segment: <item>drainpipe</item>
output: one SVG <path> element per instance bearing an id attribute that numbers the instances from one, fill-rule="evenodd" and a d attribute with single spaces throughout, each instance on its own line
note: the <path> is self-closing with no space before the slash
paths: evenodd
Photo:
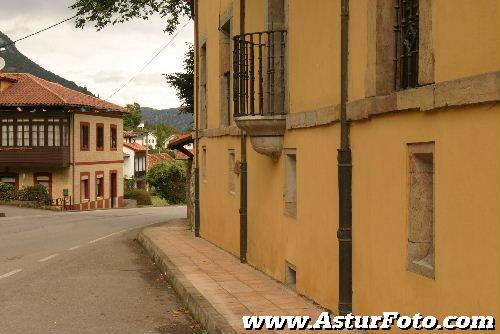
<path id="1" fill-rule="evenodd" d="M 195 233 L 195 237 L 200 237 L 200 198 L 199 165 L 199 114 L 198 110 L 199 102 L 199 40 L 198 33 L 199 35 L 198 12 L 198 0 L 194 0 L 194 6 L 195 44 L 195 53 L 196 57 L 195 66 L 195 90 L 196 94 L 195 103 L 195 169 L 195 198 L 194 202 L 195 210 L 195 222 L 194 227 Z"/>
<path id="2" fill-rule="evenodd" d="M 338 153 L 339 215 L 339 228 L 337 233 L 337 237 L 339 242 L 339 303 L 338 307 L 340 315 L 345 315 L 352 312 L 352 161 L 349 136 L 350 130 L 350 125 L 347 117 L 346 106 L 348 99 L 348 40 L 349 18 L 349 0 L 341 0 L 341 109 L 340 114 L 341 138 L 341 144 Z"/>
<path id="3" fill-rule="evenodd" d="M 247 260 L 247 190 L 247 164 L 246 141 L 246 136 L 242 129 L 241 140 L 241 154 L 240 193 L 240 211 L 239 209 L 240 217 L 240 261 L 244 264 Z M 240 34 L 245 34 L 245 0 L 240 0 Z M 243 52 L 241 55 L 240 61 L 242 64 L 244 60 Z"/>

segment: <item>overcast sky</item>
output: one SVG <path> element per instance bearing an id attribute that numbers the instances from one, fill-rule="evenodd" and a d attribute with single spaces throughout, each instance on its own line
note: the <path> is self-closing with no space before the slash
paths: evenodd
<path id="1" fill-rule="evenodd" d="M 73 20 L 33 37 L 18 43 L 17 47 L 23 54 L 43 67 L 69 80 L 75 81 L 78 85 L 87 86 L 90 91 L 104 99 L 108 99 L 111 94 L 141 69 L 151 56 L 170 40 L 171 36 L 164 32 L 164 20 L 159 17 L 154 17 L 147 21 L 137 20 L 104 28 L 98 33 L 91 24 L 83 29 L 75 29 Z M 181 70 L 183 55 L 187 49 L 186 43 L 192 43 L 193 35 L 193 24 L 189 23 L 170 46 L 165 49 L 148 67 L 123 89 L 109 100 L 120 105 L 137 102 L 143 106 L 158 108 L 178 107 L 180 104 L 173 89 L 168 86 L 162 74 Z M 74 0 L 0 0 L 0 30 L 14 40 L 75 15 L 68 7 Z"/>

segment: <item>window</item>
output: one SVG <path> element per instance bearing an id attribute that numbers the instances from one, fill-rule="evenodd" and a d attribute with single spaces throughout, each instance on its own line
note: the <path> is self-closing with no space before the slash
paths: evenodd
<path id="1" fill-rule="evenodd" d="M 397 2 L 395 7 L 396 11 L 395 42 L 396 48 L 395 52 L 396 56 L 395 63 L 395 86 L 396 90 L 400 90 L 417 87 L 418 86 L 419 58 L 419 0 L 396 0 Z"/>
<path id="2" fill-rule="evenodd" d="M 48 120 L 47 118 L 47 145 L 50 146 L 61 146 L 61 130 L 60 119 L 49 118 Z"/>
<path id="3" fill-rule="evenodd" d="M 67 119 L 63 119 L 62 131 L 63 133 L 63 141 L 62 145 L 67 147 L 68 145 L 69 147 L 69 128 L 68 121 Z"/>
<path id="4" fill-rule="evenodd" d="M 102 172 L 96 172 L 96 198 L 103 198 L 104 196 L 104 173 Z"/>
<path id="5" fill-rule="evenodd" d="M 44 119 L 33 119 L 32 122 L 31 129 L 32 135 L 31 133 L 32 139 L 32 146 L 45 146 L 45 130 Z"/>
<path id="6" fill-rule="evenodd" d="M 14 146 L 14 124 L 13 126 L 14 119 L 10 118 L 8 119 L 2 119 L 1 132 L 1 145 L 5 147 Z"/>
<path id="7" fill-rule="evenodd" d="M 230 148 L 229 152 L 229 156 L 228 177 L 229 177 L 228 186 L 229 194 L 233 196 L 235 195 L 236 189 L 236 182 L 235 165 L 236 161 L 235 160 L 235 150 Z"/>
<path id="8" fill-rule="evenodd" d="M 0 182 L 2 183 L 6 183 L 11 185 L 16 189 L 18 189 L 19 182 L 19 178 L 18 174 L 12 173 L 0 173 Z"/>
<path id="9" fill-rule="evenodd" d="M 80 144 L 81 150 L 89 150 L 89 136 L 90 128 L 89 123 L 83 123 L 83 121 L 80 125 L 80 133 L 81 131 L 80 140 L 81 141 Z"/>
<path id="10" fill-rule="evenodd" d="M 111 150 L 117 150 L 117 126 L 115 125 L 111 125 L 110 128 L 110 146 Z"/>
<path id="11" fill-rule="evenodd" d="M 408 232 L 408 270 L 427 277 L 434 278 L 434 186 L 434 143 L 416 143 L 408 145 L 409 153 L 409 210 L 408 221 L 409 225 Z"/>
<path id="12" fill-rule="evenodd" d="M 104 124 L 100 123 L 99 123 L 97 124 L 96 125 L 96 150 L 100 151 L 104 150 Z"/>
<path id="13" fill-rule="evenodd" d="M 80 198 L 82 202 L 90 199 L 90 173 L 86 172 L 85 173 L 81 173 L 80 192 Z"/>
<path id="14" fill-rule="evenodd" d="M 26 146 L 30 146 L 29 139 L 29 135 L 30 131 L 29 126 L 29 119 L 18 119 L 17 122 L 17 131 L 16 135 L 17 139 L 17 145 L 15 146 L 21 147 Z"/>
<path id="15" fill-rule="evenodd" d="M 47 190 L 50 195 L 52 192 L 52 174 L 50 173 L 34 173 L 34 184 L 36 185 L 40 185 L 44 186 Z"/>
<path id="16" fill-rule="evenodd" d="M 231 20 L 229 20 L 220 27 L 219 42 L 220 64 L 220 126 L 229 126 L 231 122 L 231 59 L 232 52 L 231 51 Z"/>
<path id="17" fill-rule="evenodd" d="M 207 109 L 207 93 L 208 95 L 207 88 L 207 47 L 205 43 L 201 48 L 200 53 L 200 112 L 200 129 L 206 129 L 208 120 Z"/>
<path id="18" fill-rule="evenodd" d="M 206 146 L 203 146 L 202 149 L 202 179 L 205 184 L 207 181 L 207 153 Z"/>
<path id="19" fill-rule="evenodd" d="M 284 214 L 292 217 L 296 217 L 297 211 L 297 175 L 296 166 L 297 162 L 295 149 L 286 149 L 285 152 L 285 192 L 284 196 L 285 200 L 285 209 Z"/>

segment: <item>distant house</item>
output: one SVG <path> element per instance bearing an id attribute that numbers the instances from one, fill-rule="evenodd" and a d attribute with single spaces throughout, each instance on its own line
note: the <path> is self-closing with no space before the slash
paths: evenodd
<path id="1" fill-rule="evenodd" d="M 123 206 L 123 164 L 122 143 L 118 139 L 122 136 L 123 120 L 126 109 L 116 105 L 25 73 L 0 74 L 0 182 L 9 183 L 17 188 L 38 184 L 45 186 L 54 199 L 65 199 L 66 207 L 77 210 L 118 207 Z"/>
<path id="2" fill-rule="evenodd" d="M 135 182 L 134 186 L 141 189 L 146 189 L 147 159 L 147 147 L 136 143 L 123 142 L 123 147 L 124 171 L 124 178 L 130 180 L 134 180 Z"/>
<path id="3" fill-rule="evenodd" d="M 150 149 L 157 149 L 157 137 L 152 133 L 148 131 L 143 130 L 143 126 L 141 128 L 139 124 L 138 131 L 124 131 L 123 136 L 124 142 L 131 143 L 136 143 L 146 147 Z"/>

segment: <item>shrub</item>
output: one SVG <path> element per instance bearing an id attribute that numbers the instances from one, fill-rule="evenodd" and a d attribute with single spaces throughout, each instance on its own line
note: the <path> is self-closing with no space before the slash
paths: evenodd
<path id="1" fill-rule="evenodd" d="M 21 201 L 31 201 L 36 202 L 41 204 L 50 205 L 51 203 L 51 197 L 48 192 L 46 188 L 42 185 L 36 185 L 32 186 L 26 186 L 18 191 L 18 199 Z"/>
<path id="2" fill-rule="evenodd" d="M 15 187 L 10 184 L 6 183 L 1 183 L 0 181 L 0 200 L 3 201 L 9 201 L 17 199 L 17 192 L 15 188 Z"/>
<path id="3" fill-rule="evenodd" d="M 137 200 L 137 204 L 140 205 L 152 205 L 152 202 L 151 197 L 147 191 L 143 189 L 131 189 L 133 190 L 127 192 L 124 194 L 124 198 Z"/>
<path id="4" fill-rule="evenodd" d="M 187 177 L 186 164 L 181 161 L 168 161 L 154 166 L 148 171 L 147 180 L 149 184 L 153 187 L 159 195 L 171 204 L 178 204 L 185 203 L 187 187 Z"/>
<path id="5" fill-rule="evenodd" d="M 135 189 L 135 180 L 131 179 L 124 179 L 124 188 L 125 186 L 124 192 L 126 193 L 130 192 Z"/>

